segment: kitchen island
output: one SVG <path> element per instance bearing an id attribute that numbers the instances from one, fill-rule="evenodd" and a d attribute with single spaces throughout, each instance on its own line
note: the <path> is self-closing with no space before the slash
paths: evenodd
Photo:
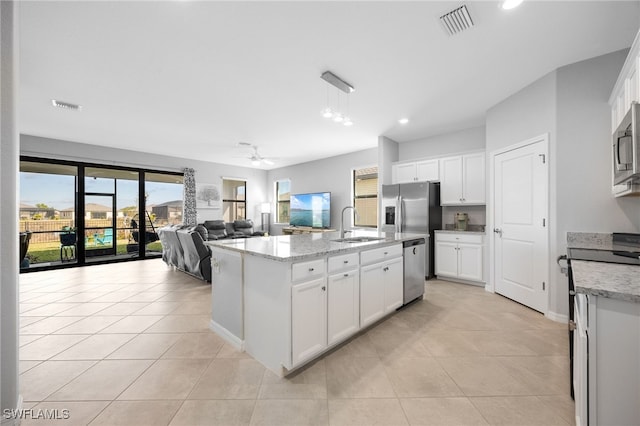
<path id="1" fill-rule="evenodd" d="M 403 242 L 420 238 L 429 238 L 427 234 L 381 233 L 366 231 L 355 231 L 345 240 L 336 232 L 331 232 L 213 241 L 206 242 L 212 248 L 212 313 L 211 328 L 237 348 L 245 351 L 277 374 L 284 375 L 298 368 L 394 311 L 403 304 Z"/>

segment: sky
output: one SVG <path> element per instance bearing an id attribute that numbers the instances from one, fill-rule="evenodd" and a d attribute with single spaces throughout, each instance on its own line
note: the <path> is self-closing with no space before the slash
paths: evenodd
<path id="1" fill-rule="evenodd" d="M 20 172 L 20 203 L 34 206 L 39 203 L 43 203 L 57 210 L 62 210 L 74 207 L 75 187 L 75 176 L 36 173 Z M 183 198 L 182 185 L 165 183 L 146 182 L 147 197 L 147 205 L 154 205 Z M 130 206 L 137 206 L 138 190 L 137 181 L 123 180 L 118 180 L 117 209 Z M 100 192 L 113 193 L 113 179 L 95 179 L 87 178 L 85 185 L 85 192 Z M 93 197 L 86 202 L 94 202 L 98 204 L 110 205 L 110 198 L 104 197 Z"/>

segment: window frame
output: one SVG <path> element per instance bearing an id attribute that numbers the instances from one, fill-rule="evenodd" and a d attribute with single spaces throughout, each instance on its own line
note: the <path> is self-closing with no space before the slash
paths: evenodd
<path id="1" fill-rule="evenodd" d="M 184 177 L 184 173 L 179 171 L 163 170 L 114 164 L 104 164 L 85 161 L 69 160 L 21 155 L 19 159 L 19 172 L 23 172 L 20 165 L 23 162 L 69 166 L 76 168 L 76 193 L 74 203 L 74 209 L 76 233 L 81 236 L 85 231 L 84 219 L 85 215 L 85 180 L 87 168 L 97 168 L 138 173 L 138 205 L 143 207 L 138 211 L 144 211 L 146 204 L 144 197 L 139 195 L 144 193 L 144 178 L 147 173 L 152 173 Z M 144 250 L 140 250 L 137 256 L 125 256 L 106 259 L 100 259 L 96 261 L 86 261 L 84 242 L 79 241 L 77 249 L 76 262 L 35 267 L 31 268 L 21 268 L 19 273 L 28 273 L 74 267 L 80 267 L 97 264 L 113 263 L 135 261 L 161 257 L 161 254 L 149 254 Z M 21 220 L 20 215 L 15 219 L 19 222 Z M 144 225 L 144 218 L 141 218 L 141 225 Z"/>
<path id="2" fill-rule="evenodd" d="M 275 209 L 274 214 L 274 224 L 281 225 L 288 225 L 290 222 L 290 206 L 291 184 L 291 179 L 287 178 L 282 178 L 284 179 L 279 179 L 274 182 L 274 205 Z M 289 213 L 287 216 L 287 222 L 280 222 L 279 220 L 280 216 L 279 211 L 281 201 L 279 199 L 279 195 L 278 191 L 280 182 L 289 182 L 289 198 L 286 202 L 289 206 Z M 285 203 L 284 201 L 281 203 Z"/>
<path id="3" fill-rule="evenodd" d="M 352 204 L 355 208 L 357 199 L 369 199 L 376 198 L 376 208 L 375 206 L 376 218 L 375 225 L 365 225 L 356 223 L 357 218 L 353 209 L 351 212 L 352 223 L 355 228 L 374 229 L 378 229 L 379 217 L 380 196 L 379 173 L 379 169 L 377 165 L 371 165 L 367 166 L 354 167 L 351 171 L 351 196 Z M 356 196 L 356 183 L 358 179 L 356 173 L 361 170 L 370 169 L 376 168 L 375 178 L 370 179 L 376 179 L 376 195 Z"/>
<path id="4" fill-rule="evenodd" d="M 248 220 L 248 209 L 247 184 L 248 180 L 246 178 L 228 177 L 222 177 L 222 214 L 224 219 L 225 203 L 230 203 L 234 206 L 234 210 L 237 216 L 238 208 L 238 204 L 243 203 L 244 205 L 244 217 L 234 217 L 236 218 L 229 217 L 231 223 L 236 220 Z M 225 198 L 226 193 L 225 190 L 225 181 L 229 181 L 244 182 L 244 199 L 231 199 Z"/>

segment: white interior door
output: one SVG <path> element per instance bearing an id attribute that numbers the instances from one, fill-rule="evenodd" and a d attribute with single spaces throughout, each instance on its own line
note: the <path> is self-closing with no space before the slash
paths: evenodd
<path id="1" fill-rule="evenodd" d="M 534 139 L 531 143 L 494 155 L 494 227 L 493 231 L 494 243 L 494 275 L 496 292 L 541 312 L 546 313 L 548 306 L 547 288 L 548 278 L 548 234 L 547 229 L 548 203 L 547 138 Z"/>

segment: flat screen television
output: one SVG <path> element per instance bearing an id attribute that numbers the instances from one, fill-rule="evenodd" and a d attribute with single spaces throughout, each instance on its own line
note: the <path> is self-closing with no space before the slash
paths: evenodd
<path id="1" fill-rule="evenodd" d="M 321 192 L 317 193 L 293 194 L 290 197 L 290 226 L 302 226 L 318 228 L 330 228 L 330 210 L 331 196 L 330 192 Z"/>

